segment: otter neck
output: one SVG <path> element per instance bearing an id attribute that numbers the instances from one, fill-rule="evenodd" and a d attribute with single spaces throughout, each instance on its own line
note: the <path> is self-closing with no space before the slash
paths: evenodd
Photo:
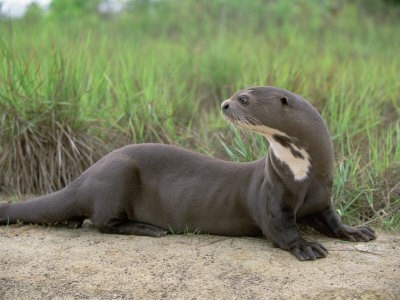
<path id="1" fill-rule="evenodd" d="M 276 133 L 272 135 L 264 135 L 267 139 L 270 145 L 270 151 L 272 151 L 275 157 L 289 168 L 292 174 L 295 181 L 302 181 L 308 178 L 312 163 L 311 160 L 310 155 L 305 148 L 299 145 L 295 140 L 288 136 L 282 133 Z"/>
<path id="2" fill-rule="evenodd" d="M 292 174 L 295 181 L 302 181 L 308 178 L 312 163 L 311 157 L 304 145 L 300 143 L 294 138 L 278 130 L 261 125 L 239 124 L 243 127 L 247 129 L 258 133 L 264 136 L 268 141 L 270 145 L 270 151 L 272 151 L 277 159 L 288 167 Z"/>
<path id="3" fill-rule="evenodd" d="M 333 146 L 328 132 L 325 134 L 316 134 L 300 140 L 285 134 L 285 133 L 274 130 L 274 132 L 269 134 L 263 134 L 270 144 L 270 151 L 273 152 L 274 159 L 279 160 L 287 166 L 293 175 L 293 179 L 298 182 L 305 180 L 311 176 L 315 176 L 323 180 L 331 180 L 333 169 Z"/>
<path id="4" fill-rule="evenodd" d="M 328 179 L 332 176 L 333 164 L 333 149 L 332 142 L 325 138 L 330 136 L 324 125 L 319 127 L 320 132 L 301 138 L 291 136 L 279 130 L 262 125 L 245 124 L 237 122 L 240 127 L 263 135 L 268 141 L 270 145 L 270 149 L 273 153 L 275 158 L 286 165 L 291 172 L 294 180 L 300 182 L 309 178 L 311 172 L 320 178 L 325 177 Z"/>

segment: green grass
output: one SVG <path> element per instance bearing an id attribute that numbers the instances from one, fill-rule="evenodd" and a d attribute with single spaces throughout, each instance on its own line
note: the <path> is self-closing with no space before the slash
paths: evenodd
<path id="1" fill-rule="evenodd" d="M 127 143 L 154 142 L 171 143 L 227 159 L 246 161 L 262 157 L 268 149 L 261 138 L 251 139 L 228 127 L 218 111 L 220 103 L 238 89 L 253 85 L 275 85 L 302 95 L 313 103 L 322 113 L 332 135 L 335 147 L 336 168 L 333 197 L 339 213 L 351 223 L 372 222 L 388 229 L 400 229 L 400 69 L 399 8 L 386 6 L 380 1 L 329 2 L 325 1 L 243 1 L 235 0 L 197 1 L 183 0 L 179 1 L 161 1 L 147 6 L 144 1 L 135 9 L 118 16 L 108 18 L 90 15 L 86 18 L 58 19 L 51 15 L 40 19 L 0 20 L 0 189 L 12 193 L 43 193 L 63 186 L 104 153 Z"/>

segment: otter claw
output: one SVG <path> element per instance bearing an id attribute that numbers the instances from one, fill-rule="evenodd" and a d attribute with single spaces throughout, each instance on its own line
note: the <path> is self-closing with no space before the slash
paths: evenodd
<path id="1" fill-rule="evenodd" d="M 340 238 L 354 242 L 367 242 L 376 239 L 376 236 L 374 231 L 368 227 L 367 226 L 357 227 L 353 227 L 343 224 L 340 228 L 338 234 Z"/>
<path id="2" fill-rule="evenodd" d="M 328 252 L 326 248 L 323 246 L 317 243 L 304 241 L 299 241 L 296 246 L 291 249 L 290 251 L 298 260 L 302 261 L 311 260 L 315 260 L 319 258 L 323 258 L 326 257 L 327 252 Z"/>

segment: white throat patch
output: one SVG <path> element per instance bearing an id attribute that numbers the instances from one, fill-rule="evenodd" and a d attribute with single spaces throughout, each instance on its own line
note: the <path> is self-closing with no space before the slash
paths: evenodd
<path id="1" fill-rule="evenodd" d="M 236 122 L 242 127 L 249 130 L 257 132 L 261 134 L 267 138 L 270 144 L 271 149 L 277 158 L 281 161 L 287 165 L 293 174 L 295 180 L 299 181 L 303 180 L 307 178 L 308 174 L 311 164 L 310 156 L 305 149 L 297 147 L 294 143 L 288 142 L 288 148 L 281 143 L 274 139 L 273 135 L 277 135 L 281 137 L 286 138 L 290 141 L 292 139 L 288 135 L 278 130 L 261 125 L 253 125 Z"/>

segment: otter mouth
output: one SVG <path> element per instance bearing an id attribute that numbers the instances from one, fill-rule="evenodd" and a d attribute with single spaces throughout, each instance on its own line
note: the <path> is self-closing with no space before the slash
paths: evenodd
<path id="1" fill-rule="evenodd" d="M 224 111 L 223 110 L 223 114 L 224 118 L 230 122 L 235 124 L 239 122 L 239 120 L 243 119 L 243 116 L 241 116 L 233 112 L 229 111 L 230 112 Z"/>
<path id="2" fill-rule="evenodd" d="M 261 125 L 261 123 L 254 119 L 247 116 L 240 112 L 234 111 L 223 111 L 223 114 L 224 118 L 232 124 L 243 129 L 249 130 L 251 131 L 254 126 Z"/>

